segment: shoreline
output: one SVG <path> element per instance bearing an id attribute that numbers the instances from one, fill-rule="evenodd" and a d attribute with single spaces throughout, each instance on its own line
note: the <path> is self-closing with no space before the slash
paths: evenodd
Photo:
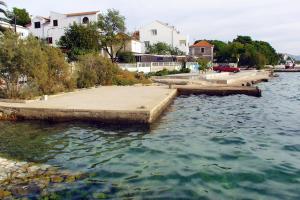
<path id="1" fill-rule="evenodd" d="M 45 101 L 31 101 L 24 103 L 15 103 L 0 101 L 0 119 L 5 120 L 43 120 L 56 122 L 75 121 L 89 121 L 113 124 L 144 124 L 149 125 L 155 122 L 178 95 L 191 95 L 189 94 L 200 95 L 204 94 L 220 96 L 240 94 L 248 95 L 258 97 L 262 96 L 262 91 L 257 87 L 253 87 L 252 85 L 260 82 L 269 80 L 271 72 L 263 71 L 251 71 L 238 74 L 216 74 L 213 76 L 209 74 L 205 79 L 201 78 L 197 79 L 192 75 L 187 74 L 183 75 L 179 79 L 173 76 L 169 77 L 163 77 L 165 86 L 105 86 L 56 95 L 51 96 Z M 178 81 L 185 83 L 178 85 Z M 160 79 L 154 82 L 160 82 Z"/>

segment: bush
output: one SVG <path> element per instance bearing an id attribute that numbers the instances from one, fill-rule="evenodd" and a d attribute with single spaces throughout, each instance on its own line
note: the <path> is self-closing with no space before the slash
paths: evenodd
<path id="1" fill-rule="evenodd" d="M 207 71 L 209 62 L 210 62 L 208 59 L 204 58 L 199 58 L 197 61 L 199 65 L 199 70 L 206 71 Z"/>
<path id="2" fill-rule="evenodd" d="M 120 69 L 116 64 L 112 63 L 110 59 L 100 56 L 96 54 L 86 54 L 88 55 L 81 56 L 79 60 L 76 65 L 78 69 L 77 76 L 77 84 L 78 88 L 85 88 L 92 87 L 96 85 L 132 85 L 140 83 L 145 84 L 151 83 L 151 81 L 146 78 L 142 73 L 135 73 Z"/>
<path id="3" fill-rule="evenodd" d="M 132 52 L 120 52 L 119 54 L 118 52 L 117 58 L 118 56 L 118 61 L 121 63 L 135 63 L 136 61 L 136 59 Z"/>
<path id="4" fill-rule="evenodd" d="M 135 73 L 124 70 L 119 70 L 115 77 L 114 76 L 113 83 L 115 85 L 123 85 L 121 86 L 127 85 L 142 84 L 150 84 L 151 82 L 148 78 L 147 79 L 143 73 Z"/>
<path id="5" fill-rule="evenodd" d="M 81 56 L 75 66 L 78 72 L 72 74 L 70 65 L 65 60 L 64 54 L 57 48 L 51 47 L 43 43 L 39 40 L 31 36 L 24 40 L 12 32 L 6 32 L 0 39 L 0 93 L 0 97 L 4 98 L 23 99 L 29 99 L 39 95 L 53 94 L 60 92 L 69 91 L 76 87 L 83 88 L 92 87 L 96 85 L 132 85 L 138 83 L 142 83 L 146 84 L 151 82 L 144 75 L 121 70 L 116 64 L 112 63 L 110 59 L 99 56 L 99 54 L 91 53 Z"/>
<path id="6" fill-rule="evenodd" d="M 4 84 L 2 88 L 2 98 L 18 98 L 27 99 L 38 95 L 51 94 L 72 89 L 74 82 L 71 77 L 70 66 L 65 61 L 64 56 L 60 50 L 46 45 L 37 39 L 31 36 L 26 39 L 20 39 L 20 37 L 12 32 L 8 31 L 0 39 L 0 78 Z M 21 79 L 25 82 L 20 82 Z"/>
<path id="7" fill-rule="evenodd" d="M 155 76 L 163 76 L 175 74 L 188 73 L 190 73 L 191 70 L 188 68 L 182 68 L 179 70 L 174 70 L 170 71 L 164 68 L 165 69 L 156 72 L 148 73 L 147 75 L 148 77 Z"/>
<path id="8" fill-rule="evenodd" d="M 137 79 L 136 79 L 134 74 L 128 71 L 122 70 L 120 70 L 116 75 L 113 80 L 113 84 L 116 85 L 133 85 L 138 83 Z"/>
<path id="9" fill-rule="evenodd" d="M 87 54 L 85 55 L 80 57 L 78 62 L 76 64 L 77 69 L 78 67 L 77 82 L 77 87 L 82 88 L 92 87 L 96 85 L 110 85 L 112 84 L 114 75 L 118 72 L 118 67 L 107 58 L 105 58 L 97 54 Z"/>
<path id="10" fill-rule="evenodd" d="M 46 76 L 45 81 L 42 80 L 43 82 L 39 84 L 40 90 L 45 94 L 52 94 L 60 92 L 67 91 L 71 90 L 75 88 L 75 82 L 73 78 L 71 73 L 71 69 L 69 65 L 65 60 L 65 58 L 62 52 L 57 48 L 52 47 L 48 46 L 44 46 L 44 50 L 47 56 L 46 62 L 47 62 Z"/>

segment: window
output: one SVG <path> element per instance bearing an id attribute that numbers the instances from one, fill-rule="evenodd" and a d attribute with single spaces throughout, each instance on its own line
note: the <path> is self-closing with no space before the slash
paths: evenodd
<path id="1" fill-rule="evenodd" d="M 152 29 L 151 31 L 152 35 L 157 35 L 157 29 Z"/>
<path id="2" fill-rule="evenodd" d="M 48 37 L 46 38 L 47 40 L 48 45 L 49 44 L 53 44 L 53 42 L 52 37 Z"/>
<path id="3" fill-rule="evenodd" d="M 145 46 L 146 48 L 150 47 L 150 42 L 148 41 L 143 42 L 145 43 Z"/>
<path id="4" fill-rule="evenodd" d="M 35 22 L 34 25 L 35 29 L 41 28 L 41 23 L 39 22 Z"/>
<path id="5" fill-rule="evenodd" d="M 180 45 L 181 46 L 186 46 L 186 40 L 181 40 L 179 41 Z"/>
<path id="6" fill-rule="evenodd" d="M 58 20 L 53 20 L 53 26 L 58 26 Z"/>
<path id="7" fill-rule="evenodd" d="M 88 17 L 84 17 L 82 21 L 83 24 L 88 24 L 89 22 L 89 18 Z"/>
<path id="8" fill-rule="evenodd" d="M 201 53 L 204 53 L 205 52 L 205 48 L 201 48 Z"/>

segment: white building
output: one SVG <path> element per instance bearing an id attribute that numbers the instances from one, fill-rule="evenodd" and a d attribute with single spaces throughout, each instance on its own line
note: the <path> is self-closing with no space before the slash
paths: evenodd
<path id="1" fill-rule="evenodd" d="M 129 39 L 131 40 L 128 40 L 125 44 L 123 51 L 127 52 L 138 53 L 142 53 L 142 50 L 143 46 L 141 42 L 137 40 L 133 39 Z"/>
<path id="2" fill-rule="evenodd" d="M 63 14 L 55 12 L 50 12 L 50 14 L 49 18 L 42 17 L 38 16 L 32 18 L 31 26 L 29 28 L 30 32 L 35 36 L 41 39 L 43 39 L 47 40 L 49 44 L 51 44 L 55 46 L 56 44 L 64 34 L 66 29 L 71 25 L 74 23 L 81 24 L 86 24 L 90 22 L 95 22 L 98 20 L 98 16 L 100 13 L 100 11 L 94 11 L 90 12 L 85 12 L 77 13 Z"/>
<path id="3" fill-rule="evenodd" d="M 85 12 L 77 13 L 63 14 L 55 12 L 50 12 L 50 17 L 48 18 L 37 16 L 32 19 L 31 25 L 29 28 L 30 32 L 35 36 L 41 39 L 45 39 L 50 44 L 56 46 L 57 43 L 64 34 L 66 29 L 70 27 L 73 23 L 80 24 L 86 24 L 90 22 L 97 22 L 100 11 L 94 11 L 90 12 Z M 124 47 L 124 51 L 129 51 L 135 53 L 142 53 L 142 44 L 138 41 L 134 40 L 130 40 L 126 42 L 126 46 Z M 101 53 L 104 55 L 106 53 Z"/>
<path id="4" fill-rule="evenodd" d="M 15 28 L 15 26 L 10 24 L 6 22 L 0 21 L 0 26 L 5 28 L 10 29 L 14 31 L 16 27 L 16 32 L 21 36 L 19 37 L 24 38 L 28 37 L 29 33 L 29 29 L 25 27 L 17 25 Z"/>
<path id="5" fill-rule="evenodd" d="M 158 21 L 154 21 L 154 22 L 139 29 L 139 33 L 140 41 L 143 42 L 144 46 L 143 48 L 143 52 L 145 52 L 147 47 L 150 45 L 157 44 L 155 43 L 162 42 L 166 43 L 169 45 L 174 48 L 178 47 L 177 48 L 182 51 L 183 51 L 187 56 L 189 52 L 189 37 L 180 33 L 174 26 L 169 26 L 171 25 Z"/>

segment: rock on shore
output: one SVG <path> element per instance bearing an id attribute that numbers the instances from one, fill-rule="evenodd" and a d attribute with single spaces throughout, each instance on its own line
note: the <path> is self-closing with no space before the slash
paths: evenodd
<path id="1" fill-rule="evenodd" d="M 0 157 L 0 199 L 6 199 L 19 198 L 26 197 L 32 195 L 47 195 L 47 188 L 54 184 L 65 183 L 71 183 L 76 181 L 76 180 L 84 178 L 84 174 L 73 174 L 69 172 L 65 171 L 61 171 L 49 165 L 38 165 L 34 163 L 22 162 L 14 161 L 3 158 Z"/>

